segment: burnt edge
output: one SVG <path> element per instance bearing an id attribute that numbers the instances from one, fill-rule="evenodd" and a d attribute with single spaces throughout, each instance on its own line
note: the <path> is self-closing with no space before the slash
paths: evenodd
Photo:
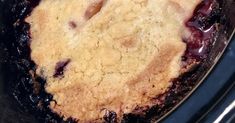
<path id="1" fill-rule="evenodd" d="M 31 51 L 29 46 L 30 44 L 30 34 L 29 30 L 31 26 L 23 20 L 30 14 L 34 7 L 35 7 L 39 4 L 40 0 L 0 0 L 0 6 L 2 10 L 0 15 L 2 20 L 0 30 L 0 45 L 3 50 L 2 56 L 0 59 L 0 64 L 3 66 L 4 86 L 5 91 L 12 97 L 14 98 L 18 105 L 17 106 L 23 111 L 34 115 L 38 122 L 63 123 L 73 123 L 77 122 L 77 120 L 70 118 L 65 121 L 63 119 L 59 114 L 54 113 L 50 110 L 49 105 L 52 100 L 53 96 L 45 91 L 45 86 L 46 82 L 44 78 L 35 74 L 36 68 L 36 64 L 31 60 L 30 55 Z"/>
<path id="2" fill-rule="evenodd" d="M 48 106 L 52 100 L 53 96 L 45 91 L 44 87 L 46 83 L 45 79 L 35 74 L 36 64 L 31 60 L 30 55 L 30 50 L 29 46 L 30 42 L 30 34 L 29 32 L 30 26 L 28 23 L 24 22 L 24 18 L 28 16 L 34 7 L 37 6 L 40 0 L 2 0 L 1 3 L 4 11 L 2 11 L 4 19 L 3 23 L 6 23 L 0 29 L 0 35 L 1 39 L 0 46 L 4 48 L 3 58 L 0 58 L 1 65 L 2 63 L 7 72 L 3 74 L 9 79 L 6 84 L 6 89 L 15 99 L 18 103 L 21 108 L 25 111 L 31 113 L 36 116 L 39 122 L 64 123 L 73 123 L 79 121 L 72 118 L 70 118 L 66 121 L 58 114 L 52 112 Z M 206 60 L 208 59 L 203 59 L 194 69 L 188 72 L 183 74 L 178 78 L 173 81 L 173 85 L 169 89 L 169 91 L 163 94 L 156 97 L 156 102 L 164 102 L 150 108 L 148 107 L 139 107 L 141 114 L 136 113 L 124 114 L 122 122 L 125 123 L 137 122 L 144 123 L 148 123 L 154 121 L 158 119 L 166 113 L 184 98 L 194 87 L 197 83 L 198 80 L 200 80 L 209 68 L 211 63 Z M 223 27 L 225 16 L 219 17 L 223 13 L 221 9 L 222 2 L 213 0 L 205 0 L 202 2 L 212 1 L 216 3 L 215 10 L 219 13 L 213 13 L 216 15 L 214 19 L 211 18 L 212 23 L 220 23 L 219 30 L 223 29 Z M 115 112 L 109 112 L 104 118 L 105 122 L 113 123 L 117 122 Z M 219 32 L 217 31 L 214 35 L 216 37 L 212 40 L 215 41 Z M 213 45 L 211 44 L 207 54 L 208 55 Z M 197 13 L 197 8 L 194 13 Z M 15 76 L 8 76 L 13 75 Z"/>

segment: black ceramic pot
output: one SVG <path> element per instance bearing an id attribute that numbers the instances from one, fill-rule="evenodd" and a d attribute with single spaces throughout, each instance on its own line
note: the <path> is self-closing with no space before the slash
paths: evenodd
<path id="1" fill-rule="evenodd" d="M 220 30 L 218 37 L 210 52 L 210 56 L 204 64 L 203 69 L 199 69 L 197 80 L 190 91 L 185 94 L 183 99 L 174 106 L 164 115 L 161 116 L 158 121 L 167 123 L 206 122 L 235 122 L 233 118 L 235 117 L 233 100 L 234 102 L 235 98 L 235 40 L 232 36 L 234 32 L 235 22 L 235 0 L 218 0 L 223 2 L 222 8 L 223 16 L 223 25 Z M 11 84 L 12 82 L 20 78 L 19 72 L 15 68 L 19 68 L 18 70 L 21 70 L 17 61 L 11 51 L 9 50 L 9 46 L 15 47 L 14 44 L 8 45 L 8 49 L 3 42 L 16 40 L 13 28 L 7 27 L 11 24 L 13 24 L 12 19 L 16 20 L 22 16 L 9 17 L 7 13 L 11 16 L 11 12 L 18 12 L 10 8 L 12 3 L 18 2 L 15 0 L 1 0 L 0 3 L 0 123 L 37 123 L 40 115 L 46 115 L 48 114 L 37 113 L 36 116 L 31 114 L 32 110 L 22 107 L 21 103 L 17 102 L 17 98 L 12 91 L 15 87 L 19 87 Z M 21 10 L 17 15 L 25 14 L 23 8 L 18 8 Z M 33 97 L 27 97 L 34 101 L 38 100 Z M 25 86 L 26 83 L 22 83 L 18 86 Z M 28 37 L 20 37 L 23 38 L 30 38 Z M 28 48 L 24 50 L 27 52 Z M 29 92 L 32 90 L 25 90 Z M 21 98 L 25 96 L 22 94 Z M 50 118 L 51 116 L 44 116 Z M 46 93 L 44 96 L 48 96 Z M 6 33 L 11 32 L 13 33 Z"/>

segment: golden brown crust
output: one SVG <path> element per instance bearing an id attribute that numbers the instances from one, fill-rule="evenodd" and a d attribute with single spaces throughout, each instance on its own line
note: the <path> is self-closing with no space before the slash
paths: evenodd
<path id="1" fill-rule="evenodd" d="M 40 4 L 26 20 L 31 24 L 31 34 L 32 40 L 31 47 L 32 51 L 31 56 L 38 66 L 37 70 L 37 74 L 44 76 L 47 80 L 46 90 L 53 95 L 57 103 L 51 103 L 51 109 L 67 118 L 72 117 L 78 119 L 82 122 L 94 121 L 102 118 L 106 110 L 110 110 L 116 112 L 119 120 L 124 113 L 130 113 L 137 107 L 154 105 L 151 99 L 162 93 L 166 92 L 171 85 L 171 80 L 179 76 L 181 68 L 181 57 L 185 51 L 186 47 L 181 38 L 183 34 L 182 33 L 187 31 L 184 26 L 184 22 L 190 15 L 200 0 L 191 1 L 183 0 L 107 0 L 104 5 L 103 1 L 85 0 L 79 1 L 75 0 L 65 1 L 42 0 Z M 54 77 L 56 65 L 66 59 L 70 59 L 70 63 L 63 68 L 65 74 L 61 77 Z"/>

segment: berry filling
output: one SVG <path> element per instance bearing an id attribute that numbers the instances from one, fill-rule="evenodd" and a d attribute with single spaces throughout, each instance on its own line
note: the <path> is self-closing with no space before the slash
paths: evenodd
<path id="1" fill-rule="evenodd" d="M 70 62 L 70 59 L 63 61 L 58 61 L 60 62 L 56 63 L 55 72 L 53 76 L 53 77 L 57 78 L 58 77 L 63 76 L 64 72 L 64 71 L 66 67 Z"/>
<path id="2" fill-rule="evenodd" d="M 209 51 L 210 46 L 215 39 L 214 39 L 216 34 L 214 34 L 218 31 L 217 28 L 217 23 L 219 22 L 220 18 L 221 17 L 217 17 L 220 15 L 219 7 L 218 9 L 218 4 L 213 0 L 204 0 L 195 10 L 193 17 L 186 22 L 186 26 L 190 29 L 191 33 L 191 35 L 186 39 L 183 40 L 187 43 L 187 48 L 185 56 L 186 57 L 189 59 L 195 59 L 198 61 L 202 60 L 206 58 Z"/>

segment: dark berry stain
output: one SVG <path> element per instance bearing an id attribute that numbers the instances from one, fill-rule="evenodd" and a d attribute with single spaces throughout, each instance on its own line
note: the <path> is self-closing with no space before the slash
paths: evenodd
<path id="1" fill-rule="evenodd" d="M 72 29 L 74 29 L 78 26 L 77 25 L 74 21 L 70 21 L 69 23 L 69 27 Z"/>
<path id="2" fill-rule="evenodd" d="M 68 59 L 64 61 L 61 61 L 57 62 L 55 68 L 55 72 L 53 76 L 53 77 L 57 78 L 58 77 L 63 76 L 66 66 L 70 63 L 70 61 L 72 60 Z"/>
<path id="3" fill-rule="evenodd" d="M 85 19 L 89 20 L 90 19 L 94 16 L 100 11 L 103 6 L 104 2 L 104 0 L 100 0 L 97 2 L 93 3 L 89 6 L 88 7 L 86 11 L 85 12 Z"/>

